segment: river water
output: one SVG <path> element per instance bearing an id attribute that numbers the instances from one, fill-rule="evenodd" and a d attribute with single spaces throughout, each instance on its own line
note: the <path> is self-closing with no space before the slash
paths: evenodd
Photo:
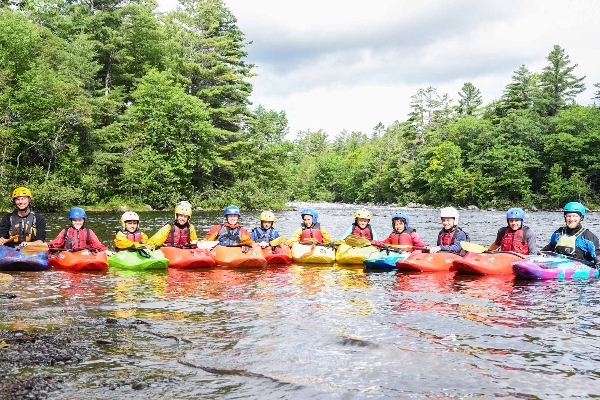
<path id="1" fill-rule="evenodd" d="M 41 272 L 12 272 L 14 282 L 0 285 L 0 291 L 17 294 L 15 299 L 0 299 L 0 329 L 19 329 L 38 332 L 68 332 L 93 351 L 79 363 L 13 369 L 8 375 L 54 374 L 62 378 L 62 386 L 48 396 L 53 399 L 98 399 L 113 398 L 154 399 L 235 398 L 286 399 L 439 398 L 583 398 L 600 396 L 600 281 L 520 281 L 507 276 L 467 277 L 446 273 L 365 272 L 360 266 L 291 265 L 252 270 L 215 269 L 195 271 L 76 273 L 53 270 Z M 504 211 L 460 211 L 461 224 L 475 243 L 489 244 L 505 221 Z M 353 220 L 354 205 L 314 205 L 324 226 L 336 240 Z M 425 242 L 433 245 L 440 226 L 438 210 L 404 209 Z M 561 212 L 530 212 L 525 223 L 535 231 L 541 247 L 562 221 Z M 109 245 L 120 215 L 116 213 L 88 213 L 89 225 Z M 397 210 L 389 207 L 372 207 L 372 225 L 382 238 L 391 232 L 390 217 Z M 289 236 L 300 224 L 299 211 L 277 212 L 276 229 Z M 172 213 L 141 213 L 142 229 L 151 234 L 172 217 Z M 220 213 L 195 212 L 192 221 L 202 235 L 223 217 Z M 68 223 L 64 215 L 46 215 L 51 238 Z M 600 213 L 588 213 L 585 226 L 600 234 Z M 242 223 L 251 228 L 258 223 L 258 211 L 244 213 Z"/>

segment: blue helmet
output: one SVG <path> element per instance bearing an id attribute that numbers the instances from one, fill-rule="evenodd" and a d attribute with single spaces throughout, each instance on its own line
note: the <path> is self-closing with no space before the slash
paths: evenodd
<path id="1" fill-rule="evenodd" d="M 231 215 L 236 215 L 241 216 L 241 213 L 239 207 L 234 205 L 231 205 L 227 207 L 224 212 L 224 216 Z"/>
<path id="2" fill-rule="evenodd" d="M 409 226 L 409 217 L 405 214 L 401 212 L 397 212 L 392 215 L 392 229 L 394 226 L 394 220 L 399 219 L 403 219 L 405 222 L 405 228 L 407 229 Z"/>
<path id="3" fill-rule="evenodd" d="M 565 214 L 568 213 L 577 213 L 584 217 L 586 212 L 585 208 L 581 203 L 577 202 L 570 202 L 565 205 L 564 210 L 563 210 Z"/>
<path id="4" fill-rule="evenodd" d="M 525 216 L 525 212 L 520 208 L 512 208 L 507 211 L 506 219 L 521 219 L 523 224 L 524 222 Z"/>
<path id="5" fill-rule="evenodd" d="M 86 219 L 86 215 L 85 211 L 82 208 L 76 207 L 72 208 L 71 208 L 68 215 L 69 219 L 77 218 L 81 218 Z"/>
<path id="6" fill-rule="evenodd" d="M 303 210 L 302 210 L 301 214 L 302 218 L 304 215 L 308 215 L 312 216 L 313 220 L 313 224 L 318 222 L 318 213 L 314 210 L 310 208 L 308 208 Z"/>

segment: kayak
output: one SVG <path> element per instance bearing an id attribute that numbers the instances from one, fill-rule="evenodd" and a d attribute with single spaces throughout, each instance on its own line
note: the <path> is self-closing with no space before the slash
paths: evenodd
<path id="1" fill-rule="evenodd" d="M 459 255 L 449 252 L 427 253 L 417 252 L 413 252 L 406 260 L 398 260 L 396 263 L 398 270 L 407 271 L 435 272 L 442 271 L 454 271 L 453 264 L 452 265 L 453 260 L 460 257 Z"/>
<path id="2" fill-rule="evenodd" d="M 217 265 L 228 267 L 241 268 L 255 268 L 264 267 L 267 265 L 267 261 L 263 255 L 262 250 L 259 245 L 255 244 L 254 246 L 227 246 L 217 245 L 211 252 L 215 260 Z"/>
<path id="3" fill-rule="evenodd" d="M 573 259 L 558 255 L 550 255 L 548 256 L 532 256 L 524 260 L 519 261 L 513 264 L 513 269 L 514 273 L 518 278 L 529 279 L 587 279 L 599 276 L 599 271 L 586 263 Z"/>
<path id="4" fill-rule="evenodd" d="M 52 254 L 48 257 L 52 266 L 56 268 L 80 271 L 100 271 L 108 268 L 108 262 L 106 253 L 103 251 L 92 251 L 85 249 L 81 250 L 71 251 L 62 251 Z"/>
<path id="5" fill-rule="evenodd" d="M 335 248 L 329 245 L 313 244 L 303 244 L 295 241 L 292 246 L 292 261 L 299 263 L 326 264 L 333 264 L 335 261 Z"/>
<path id="6" fill-rule="evenodd" d="M 345 244 L 340 244 L 335 253 L 335 258 L 338 263 L 343 264 L 355 264 L 359 265 L 363 264 L 366 259 L 374 252 L 378 252 L 378 248 L 371 246 L 359 247 L 355 247 Z"/>
<path id="7" fill-rule="evenodd" d="M 125 250 L 119 252 L 112 256 L 108 257 L 108 263 L 111 268 L 135 270 L 164 269 L 168 268 L 169 260 L 164 255 L 161 250 L 149 251 L 145 254 L 138 250 Z"/>
<path id="8" fill-rule="evenodd" d="M 32 254 L 24 254 L 15 248 L 7 246 L 0 246 L 0 271 L 39 271 L 48 269 L 50 266 L 46 251 L 42 251 Z"/>
<path id="9" fill-rule="evenodd" d="M 286 264 L 290 263 L 292 259 L 291 254 L 291 249 L 286 245 L 281 245 L 277 246 L 268 246 L 262 249 L 262 253 L 266 260 L 268 264 Z"/>
<path id="10" fill-rule="evenodd" d="M 187 269 L 204 268 L 210 268 L 216 266 L 215 260 L 209 250 L 194 248 L 180 248 L 167 246 L 160 249 L 164 256 L 168 261 L 168 267 L 171 268 Z"/>
<path id="11" fill-rule="evenodd" d="M 396 262 L 399 260 L 404 260 L 412 254 L 410 252 L 400 251 L 393 251 L 386 249 L 381 250 L 373 252 L 368 258 L 364 260 L 364 264 L 365 268 L 370 269 L 382 269 L 387 270 L 392 269 L 396 269 Z"/>
<path id="12" fill-rule="evenodd" d="M 514 253 L 506 252 L 496 252 L 474 253 L 469 252 L 464 257 L 453 259 L 452 264 L 453 268 L 460 274 L 488 275 L 503 274 L 513 274 L 513 263 L 522 260 L 528 256 L 521 256 Z"/>

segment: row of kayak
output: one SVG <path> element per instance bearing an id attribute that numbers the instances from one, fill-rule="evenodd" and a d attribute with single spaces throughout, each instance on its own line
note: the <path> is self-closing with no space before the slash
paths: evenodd
<path id="1" fill-rule="evenodd" d="M 110 268 L 144 270 L 172 268 L 187 269 L 208 268 L 219 266 L 238 268 L 259 268 L 271 264 L 287 264 L 291 262 L 306 264 L 331 264 L 335 262 L 342 264 L 364 265 L 367 270 L 391 270 L 427 272 L 450 271 L 466 274 L 488 275 L 495 274 L 513 274 L 520 278 L 533 279 L 558 279 L 591 278 L 598 276 L 598 271 L 587 263 L 551 253 L 540 256 L 527 257 L 509 252 L 467 253 L 464 257 L 451 253 L 442 252 L 438 253 L 408 252 L 389 247 L 379 248 L 373 246 L 355 247 L 343 244 L 337 246 L 294 243 L 291 249 L 286 246 L 269 247 L 262 249 L 256 245 L 251 247 L 245 246 L 233 247 L 217 246 L 212 249 L 164 247 L 158 250 L 123 251 L 109 257 L 103 252 L 95 252 L 87 250 L 53 252 L 49 253 L 45 251 L 27 255 L 11 247 L 0 246 L 0 270 L 43 270 L 52 266 L 62 269 L 88 271 Z"/>

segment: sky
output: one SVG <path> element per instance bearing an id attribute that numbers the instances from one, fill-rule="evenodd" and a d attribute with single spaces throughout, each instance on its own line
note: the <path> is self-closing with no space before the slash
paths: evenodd
<path id="1" fill-rule="evenodd" d="M 421 88 L 434 87 L 440 95 L 447 93 L 457 103 L 458 93 L 465 82 L 471 82 L 480 90 L 485 104 L 500 97 L 514 72 L 523 64 L 532 72 L 540 72 L 547 63 L 546 58 L 555 45 L 562 46 L 575 68 L 574 75 L 585 78 L 587 90 L 576 99 L 579 104 L 588 105 L 595 90 L 594 83 L 600 82 L 600 40 L 596 26 L 600 20 L 600 1 L 594 0 L 508 0 L 498 1 L 466 0 L 372 0 L 368 2 L 351 2 L 339 0 L 223 0 L 238 21 L 237 25 L 251 43 L 246 48 L 249 63 L 255 64 L 251 99 L 253 107 L 261 105 L 268 110 L 285 111 L 288 119 L 291 139 L 300 131 L 321 129 L 332 138 L 342 131 L 361 131 L 369 135 L 380 121 L 385 127 L 396 121 L 405 121 L 410 111 L 410 98 Z M 175 0 L 159 0 L 160 9 L 164 11 L 174 7 Z"/>

